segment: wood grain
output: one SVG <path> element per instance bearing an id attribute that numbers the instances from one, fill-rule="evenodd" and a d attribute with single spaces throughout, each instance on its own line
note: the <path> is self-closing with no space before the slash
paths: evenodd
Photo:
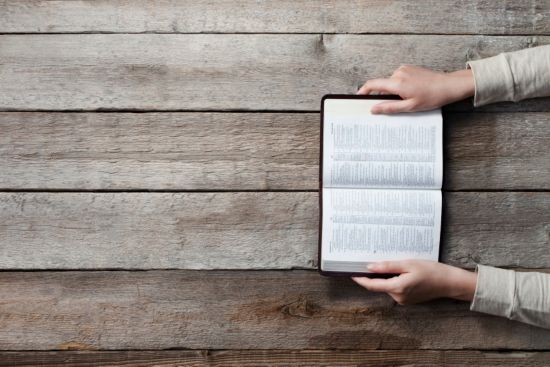
<path id="1" fill-rule="evenodd" d="M 318 222 L 314 193 L 199 193 L 181 194 L 137 193 L 95 194 L 91 193 L 6 193 L 0 195 L 0 241 L 3 245 L 0 267 L 25 269 L 46 268 L 135 268 L 140 269 L 163 268 L 213 269 L 221 267 L 231 269 L 288 268 L 296 266 L 312 267 L 316 252 L 316 238 Z"/>
<path id="2" fill-rule="evenodd" d="M 238 113 L 0 113 L 0 144 L 0 188 L 116 190 L 140 189 L 153 190 L 262 190 L 282 189 L 309 190 L 318 188 L 319 130 L 319 114 Z"/>
<path id="3" fill-rule="evenodd" d="M 539 367 L 550 365 L 550 353 L 521 351 L 511 352 L 453 350 L 442 351 L 430 350 L 263 350 L 165 350 L 161 351 L 94 351 L 0 352 L 0 367 L 33 367 L 38 365 L 42 367 L 52 367 L 62 365 L 89 367 L 94 366 L 117 366 L 166 367 L 189 366 L 197 367 L 204 366 L 214 367 L 239 366 L 269 366 L 273 367 L 300 366 L 350 367 L 355 366 L 423 366 L 434 367 L 443 365 L 449 367 L 490 366 L 516 366 Z"/>
<path id="4" fill-rule="evenodd" d="M 66 190 L 318 190 L 319 115 L 314 113 L 15 113 L 0 113 L 0 177 L 0 189 Z M 550 113 L 445 113 L 445 190 L 512 190 L 550 189 Z"/>
<path id="5" fill-rule="evenodd" d="M 397 306 L 387 295 L 369 293 L 348 279 L 325 278 L 312 271 L 209 271 L 165 271 L 130 272 L 0 272 L 0 348 L 7 350 L 96 349 L 156 349 L 179 348 L 206 349 L 497 349 L 550 349 L 550 331 L 492 316 L 471 312 L 467 302 L 441 301 L 406 307 Z"/>
<path id="6" fill-rule="evenodd" d="M 444 188 L 448 190 L 550 190 L 550 184 L 550 114 L 536 113 L 446 113 L 444 117 Z"/>
<path id="7" fill-rule="evenodd" d="M 0 2 L 0 32 L 34 33 L 55 32 L 118 32 L 123 33 L 142 32 L 197 33 L 211 32 L 218 33 L 273 33 L 402 33 L 485 34 L 550 34 L 550 4 L 543 0 L 524 2 L 502 2 L 467 0 L 391 1 L 369 0 L 306 1 L 302 0 L 257 1 L 249 0 L 217 1 L 207 0 L 188 2 L 169 0 L 150 2 L 145 0 L 123 1 L 65 1 L 8 0 Z"/>
<path id="8" fill-rule="evenodd" d="M 0 193 L 0 200 L 0 268 L 5 269 L 207 269 L 271 269 L 316 268 L 318 225 L 318 197 L 316 192 L 145 193 Z M 444 229 L 441 257 L 447 263 L 472 268 L 477 262 L 490 265 L 527 268 L 546 268 L 550 262 L 549 244 L 550 196 L 548 192 L 457 193 L 445 193 Z"/>
<path id="9" fill-rule="evenodd" d="M 2 64 L 0 71 L 0 110 L 289 110 L 319 110 L 321 96 L 327 93 L 354 93 L 366 79 L 390 75 L 401 63 L 421 65 L 439 70 L 463 69 L 467 60 L 549 43 L 550 37 L 509 36 L 361 35 L 264 34 L 258 35 L 228 34 L 80 34 L 76 35 L 49 34 L 45 35 L 0 35 L 0 57 Z M 548 99 L 540 99 L 528 105 L 518 104 L 514 108 L 547 111 L 549 107 Z"/>
<path id="10" fill-rule="evenodd" d="M 347 279 L 325 278 L 310 270 L 317 266 L 318 193 L 293 191 L 317 190 L 319 101 L 324 93 L 353 93 L 368 78 L 387 76 L 402 63 L 415 64 L 439 70 L 461 69 L 468 60 L 550 43 L 550 1 L 540 0 L 526 2 L 471 0 L 381 1 L 377 0 L 293 1 L 222 0 L 90 1 L 0 0 L 0 112 L 0 132 L 0 205 L 0 366 L 108 365 L 175 366 L 310 365 L 549 366 L 550 331 L 470 311 L 467 303 L 447 300 L 406 307 L 397 306 L 387 295 L 368 293 Z M 441 261 L 471 269 L 476 263 L 549 272 L 550 219 L 550 98 L 485 106 L 473 113 L 469 100 L 445 107 L 445 190 L 533 190 L 529 192 L 446 192 Z M 262 192 L 145 192 L 149 190 L 184 191 L 266 190 Z"/>

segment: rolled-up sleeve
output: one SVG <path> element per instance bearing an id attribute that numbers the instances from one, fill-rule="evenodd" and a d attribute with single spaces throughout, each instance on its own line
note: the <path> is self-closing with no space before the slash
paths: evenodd
<path id="1" fill-rule="evenodd" d="M 493 57 L 467 62 L 467 66 L 472 69 L 475 84 L 474 107 L 501 101 L 517 101 L 528 98 L 550 96 L 550 45 L 546 45 L 507 53 L 503 53 Z"/>
<path id="2" fill-rule="evenodd" d="M 478 265 L 476 270 L 478 274 L 477 284 L 470 310 L 500 316 L 546 328 L 550 328 L 550 274 L 531 272 L 518 272 L 481 265 Z"/>

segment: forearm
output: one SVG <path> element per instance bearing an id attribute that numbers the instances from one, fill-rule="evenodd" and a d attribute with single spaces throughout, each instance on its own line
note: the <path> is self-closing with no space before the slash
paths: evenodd
<path id="1" fill-rule="evenodd" d="M 489 58 L 468 62 L 467 64 L 473 71 L 475 86 L 474 106 L 478 106 L 501 101 L 517 101 L 528 98 L 550 96 L 550 45 L 546 45 L 514 52 L 504 53 Z"/>
<path id="2" fill-rule="evenodd" d="M 496 315 L 550 329 L 550 274 L 527 272 L 517 272 L 480 265 L 478 265 L 478 276 L 477 285 L 471 306 L 471 310 Z"/>

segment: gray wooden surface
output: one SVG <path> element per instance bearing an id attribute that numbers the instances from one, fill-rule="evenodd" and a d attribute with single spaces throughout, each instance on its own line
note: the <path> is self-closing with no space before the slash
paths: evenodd
<path id="1" fill-rule="evenodd" d="M 0 166 L 4 174 L 0 176 L 0 188 L 14 190 L 214 190 L 318 190 L 319 158 L 319 113 L 43 113 L 19 113 L 0 113 Z M 444 114 L 445 126 L 445 190 L 533 190 L 550 188 L 550 134 L 549 113 L 465 113 L 449 112 Z"/>
<path id="2" fill-rule="evenodd" d="M 467 60 L 494 55 L 501 52 L 550 43 L 550 36 L 536 36 L 392 35 L 242 34 L 46 34 L 42 35 L 0 35 L 0 58 L 3 62 L 0 81 L 5 93 L 0 94 L 0 109 L 9 110 L 283 110 L 319 110 L 321 96 L 327 93 L 354 93 L 369 78 L 389 75 L 402 63 L 416 64 L 440 70 L 452 70 L 464 68 Z M 538 102 L 548 108 L 549 98 Z"/>
<path id="3" fill-rule="evenodd" d="M 83 1 L 0 0 L 0 366 L 109 365 L 277 365 L 450 365 L 550 365 L 550 331 L 469 311 L 466 303 L 445 300 L 400 308 L 385 295 L 367 292 L 346 279 L 327 279 L 315 273 L 318 209 L 319 104 L 323 93 L 354 93 L 367 78 L 387 76 L 400 64 L 411 63 L 442 70 L 463 68 L 466 61 L 550 42 L 550 1 L 421 0 L 257 1 L 247 0 L 201 1 Z M 441 261 L 468 268 L 480 263 L 516 269 L 550 271 L 550 98 L 474 108 L 468 100 L 445 107 L 445 208 Z"/>
<path id="4" fill-rule="evenodd" d="M 296 0 L 263 1 L 247 0 L 207 0 L 189 1 L 165 0 L 152 2 L 145 0 L 78 1 L 18 0 L 3 0 L 0 32 L 35 33 L 67 32 L 74 33 L 102 32 L 113 33 L 206 33 L 416 33 L 471 34 L 550 34 L 550 3 L 544 0 L 494 2 L 489 0 L 423 0 L 419 1 L 393 0 L 328 0 L 318 1 Z"/>
<path id="5" fill-rule="evenodd" d="M 148 349 L 190 348 L 223 349 L 460 349 L 524 349 L 545 350 L 550 348 L 550 331 L 470 311 L 467 302 L 439 301 L 407 307 L 396 307 L 395 302 L 385 295 L 368 293 L 349 279 L 322 277 L 312 271 L 187 271 L 173 270 L 137 272 L 4 272 L 0 274 L 0 293 L 2 297 L 2 326 L 0 330 L 0 348 L 9 350 L 30 349 Z"/>
<path id="6" fill-rule="evenodd" d="M 2 253 L 0 269 L 92 269 L 119 268 L 126 269 L 276 269 L 311 268 L 317 267 L 318 215 L 318 192 L 307 192 L 141 193 L 0 193 L 0 213 Z M 550 267 L 550 253 L 548 249 L 548 224 L 550 220 L 550 192 L 448 192 L 444 194 L 445 204 L 441 256 L 443 261 L 472 269 L 477 262 L 507 267 L 538 268 Z"/>

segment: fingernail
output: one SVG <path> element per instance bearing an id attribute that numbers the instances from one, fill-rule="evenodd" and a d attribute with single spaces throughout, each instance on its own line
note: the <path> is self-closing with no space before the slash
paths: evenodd
<path id="1" fill-rule="evenodd" d="M 367 266 L 367 270 L 376 270 L 378 266 L 378 264 L 376 263 L 369 263 Z"/>

